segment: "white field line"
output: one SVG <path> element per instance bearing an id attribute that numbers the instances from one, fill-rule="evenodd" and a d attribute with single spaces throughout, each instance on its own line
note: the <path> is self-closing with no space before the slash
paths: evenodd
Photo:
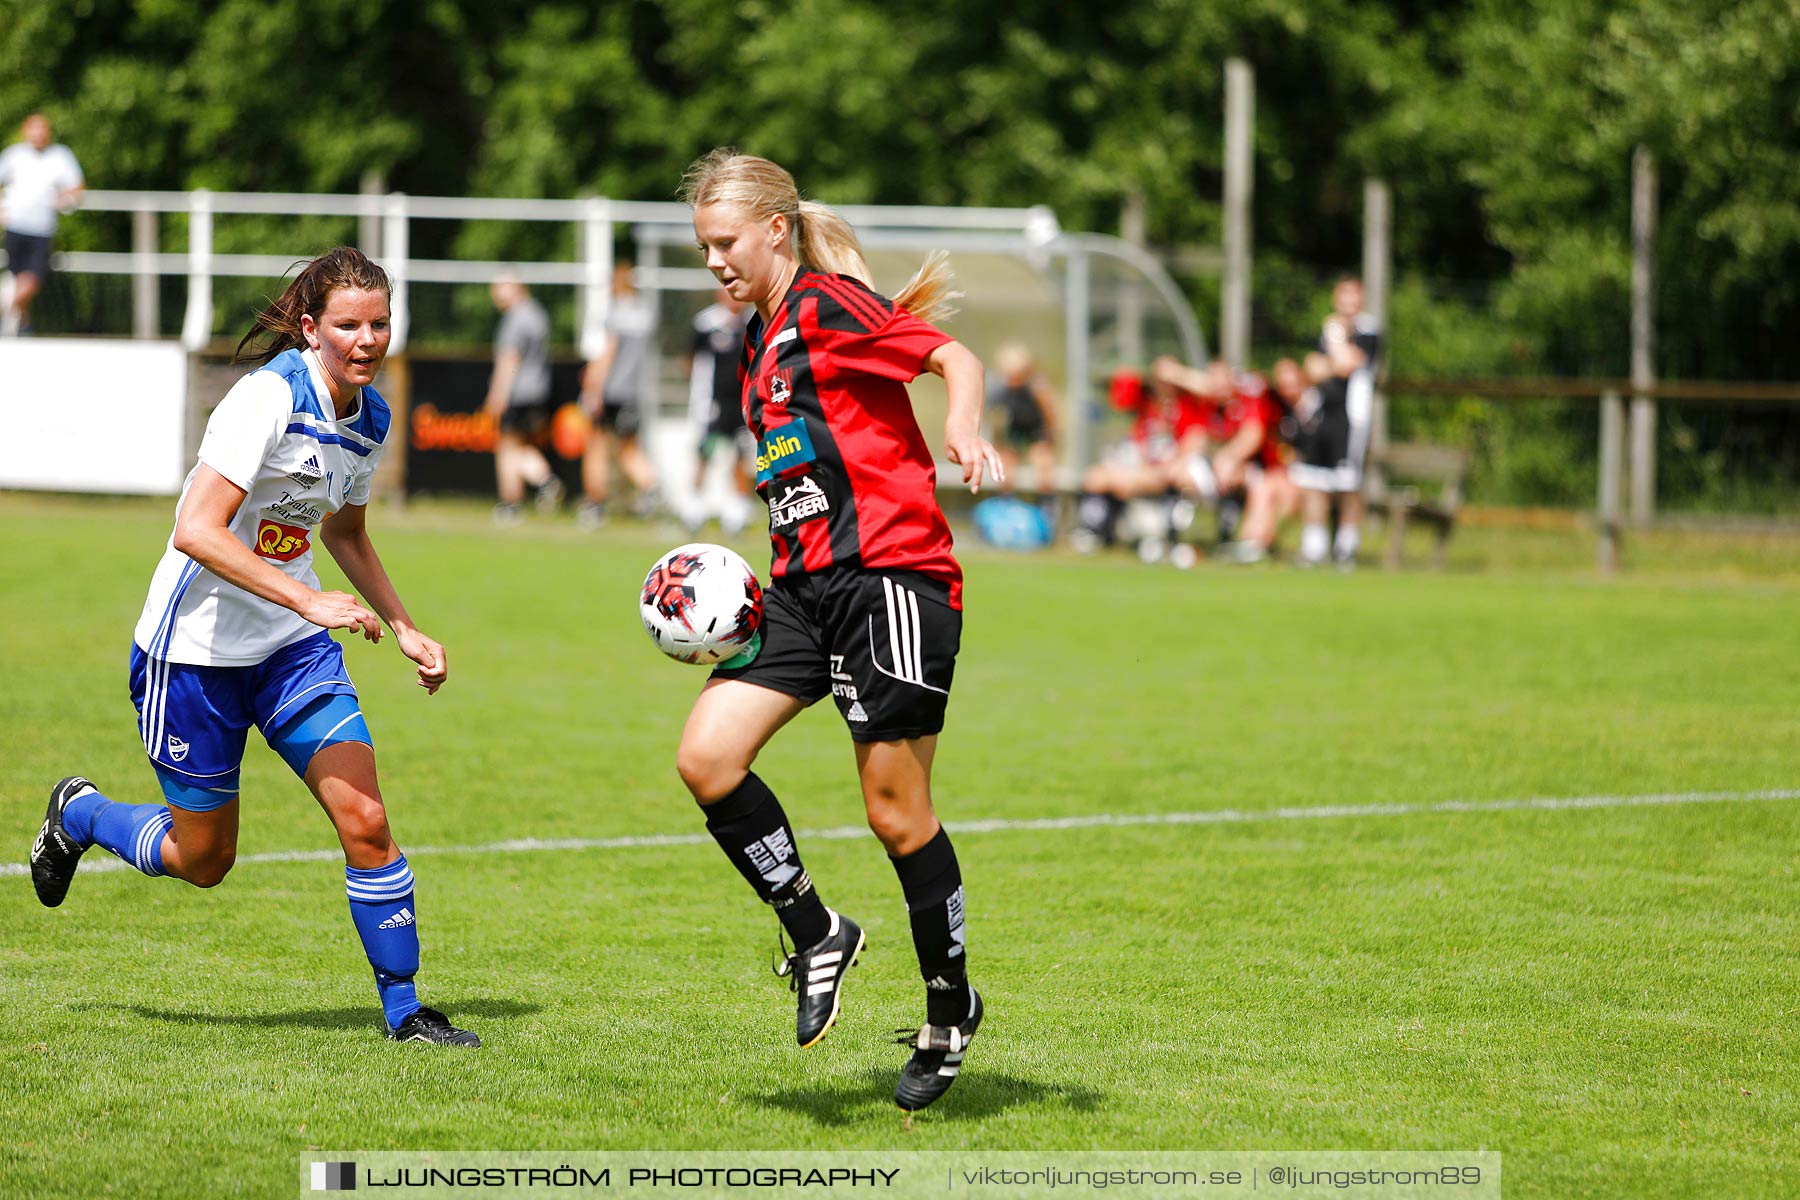
<path id="1" fill-rule="evenodd" d="M 1641 808 L 1718 803 L 1749 803 L 1800 800 L 1800 788 L 1742 792 L 1719 791 L 1616 796 L 1554 797 L 1486 801 L 1452 801 L 1418 804 L 1337 805 L 1259 810 L 1222 810 L 1135 814 L 1107 814 L 1031 819 L 996 819 L 944 823 L 952 834 L 1075 830 L 1106 827 L 1174 826 L 1302 821 L 1465 813 Z M 710 834 L 694 833 L 597 838 L 517 839 L 474 845 L 406 847 L 407 858 L 439 855 L 478 855 L 589 850 L 626 850 L 713 844 Z M 239 857 L 238 865 L 254 864 L 341 861 L 341 850 L 276 851 Z M 799 840 L 850 840 L 872 836 L 864 825 L 797 831 Z M 100 857 L 84 860 L 83 873 L 125 870 L 128 865 L 117 859 Z M 29 874 L 27 863 L 0 863 L 0 877 Z"/>

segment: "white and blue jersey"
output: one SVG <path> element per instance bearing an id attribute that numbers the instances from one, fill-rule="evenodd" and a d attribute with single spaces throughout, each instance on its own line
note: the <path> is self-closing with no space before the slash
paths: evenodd
<path id="1" fill-rule="evenodd" d="M 389 406 L 372 388 L 362 388 L 349 416 L 337 418 L 318 359 L 310 352 L 289 350 L 237 382 L 211 416 L 195 467 L 184 484 L 182 501 L 203 463 L 248 493 L 227 528 L 256 554 L 310 588 L 320 587 L 313 566 L 313 539 L 321 522 L 347 504 L 365 505 L 391 427 Z M 294 612 L 224 581 L 174 548 L 172 534 L 135 629 L 134 642 L 148 657 L 165 662 L 215 666 L 252 666 L 319 629 Z"/>
<path id="2" fill-rule="evenodd" d="M 226 582 L 175 548 L 171 535 L 134 633 L 129 682 L 144 745 L 170 804 L 195 812 L 217 807 L 235 797 L 247 730 L 255 725 L 299 775 L 316 751 L 337 741 L 370 741 L 338 644 L 324 631 L 290 610 Z M 348 417 L 337 418 L 316 356 L 291 349 L 239 381 L 214 411 L 182 501 L 202 463 L 247 492 L 227 528 L 254 553 L 310 588 L 320 587 L 313 565 L 313 540 L 320 523 L 347 504 L 365 505 L 390 427 L 389 407 L 371 387 L 361 389 Z"/>

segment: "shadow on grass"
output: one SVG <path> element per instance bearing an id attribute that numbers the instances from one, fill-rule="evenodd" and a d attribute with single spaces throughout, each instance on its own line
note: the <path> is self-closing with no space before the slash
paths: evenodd
<path id="1" fill-rule="evenodd" d="M 228 1014 L 200 1011 L 159 1008 L 142 1004 L 80 1003 L 67 1006 L 72 1010 L 130 1013 L 143 1018 L 179 1024 L 254 1028 L 363 1029 L 380 1023 L 380 1009 L 373 1003 L 361 1007 L 296 1010 L 283 1012 Z M 463 1018 L 505 1019 L 541 1012 L 541 1006 L 509 1000 L 469 999 L 456 1002 L 449 1013 L 453 1021 Z"/>
<path id="2" fill-rule="evenodd" d="M 952 1091 L 915 1119 L 936 1122 L 985 1119 L 1012 1108 L 1052 1105 L 1083 1113 L 1099 1109 L 1107 1099 L 1105 1093 L 1079 1084 L 1048 1083 L 1003 1072 L 975 1072 L 959 1079 Z M 891 1098 L 898 1076 L 898 1064 L 893 1069 L 869 1068 L 854 1079 L 808 1087 L 787 1088 L 750 1097 L 757 1104 L 794 1113 L 825 1127 L 841 1127 L 890 1116 L 897 1121 L 903 1117 Z"/>

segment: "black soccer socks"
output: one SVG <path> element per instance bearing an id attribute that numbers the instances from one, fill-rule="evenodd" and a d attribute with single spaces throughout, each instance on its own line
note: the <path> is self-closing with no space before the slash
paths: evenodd
<path id="1" fill-rule="evenodd" d="M 933 838 L 913 854 L 890 858 L 903 889 L 922 976 L 926 982 L 928 1003 L 927 1021 L 932 1025 L 957 1026 L 968 1018 L 971 1003 L 966 975 L 964 912 L 964 893 L 957 857 L 947 833 L 941 827 Z"/>
<path id="2" fill-rule="evenodd" d="M 751 771 L 735 789 L 716 803 L 702 806 L 708 829 L 726 855 L 764 902 L 772 906 L 789 937 L 798 948 L 810 947 L 828 935 L 829 916 L 801 862 L 787 818 L 775 794 Z"/>

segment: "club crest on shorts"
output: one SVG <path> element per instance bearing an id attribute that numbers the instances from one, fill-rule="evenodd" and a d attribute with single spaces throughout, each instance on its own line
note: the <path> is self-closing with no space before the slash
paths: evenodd
<path id="1" fill-rule="evenodd" d="M 168 752 L 172 760 L 177 763 L 184 761 L 190 751 L 190 744 L 173 735 L 169 735 L 167 739 Z"/>

